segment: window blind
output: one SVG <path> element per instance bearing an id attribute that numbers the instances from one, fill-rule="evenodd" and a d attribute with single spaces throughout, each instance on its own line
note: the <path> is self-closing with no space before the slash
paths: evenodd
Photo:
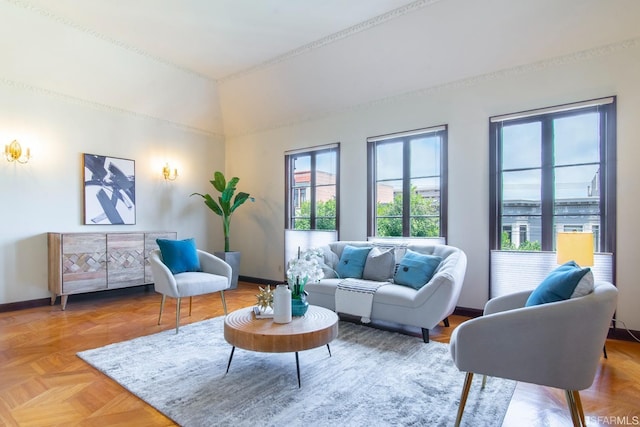
<path id="1" fill-rule="evenodd" d="M 285 276 L 289 260 L 297 256 L 298 250 L 303 251 L 319 247 L 337 241 L 337 230 L 303 230 L 285 229 L 285 257 L 284 261 L 285 271 Z"/>
<path id="2" fill-rule="evenodd" d="M 491 117 L 489 122 L 497 123 L 545 114 L 552 113 L 556 113 L 597 106 L 602 105 L 610 104 L 614 102 L 614 97 L 607 97 L 598 99 L 573 103 L 552 107 L 548 107 L 539 109 L 529 110 L 521 112 Z"/>
<path id="3" fill-rule="evenodd" d="M 332 143 L 334 144 L 329 144 L 311 147 L 296 149 L 285 151 L 285 155 L 293 155 L 301 153 L 306 153 L 314 151 L 318 151 L 331 149 L 335 149 L 339 147 L 339 143 Z"/>
<path id="4" fill-rule="evenodd" d="M 490 298 L 496 297 L 520 291 L 531 290 L 538 286 L 551 271 L 558 267 L 555 252 L 537 252 L 515 251 L 492 250 L 490 264 Z M 594 266 L 590 266 L 594 276 L 594 281 L 607 281 L 613 283 L 613 255 L 609 253 L 595 253 L 594 258 Z"/>
<path id="5" fill-rule="evenodd" d="M 370 137 L 367 138 L 367 142 L 375 142 L 404 137 L 417 135 L 421 135 L 429 133 L 434 133 L 446 130 L 446 126 L 442 125 L 438 126 L 407 131 L 376 136 Z"/>

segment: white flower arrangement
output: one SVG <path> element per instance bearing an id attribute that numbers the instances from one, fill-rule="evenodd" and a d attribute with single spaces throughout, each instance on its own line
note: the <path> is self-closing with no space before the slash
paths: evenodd
<path id="1" fill-rule="evenodd" d="M 290 285 L 295 285 L 297 281 L 302 286 L 308 282 L 317 282 L 325 276 L 321 265 L 324 259 L 322 250 L 315 248 L 303 252 L 299 252 L 297 257 L 289 260 L 287 272 L 288 281 Z"/>

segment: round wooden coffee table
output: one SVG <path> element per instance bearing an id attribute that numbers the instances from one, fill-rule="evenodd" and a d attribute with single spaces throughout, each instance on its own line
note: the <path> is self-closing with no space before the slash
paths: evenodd
<path id="1" fill-rule="evenodd" d="M 253 307 L 243 308 L 228 314 L 224 322 L 224 338 L 232 347 L 227 367 L 227 373 L 236 347 L 247 350 L 261 352 L 295 352 L 298 383 L 300 388 L 300 374 L 298 352 L 326 345 L 331 356 L 329 344 L 338 334 L 338 315 L 332 311 L 321 307 L 310 305 L 305 316 L 293 317 L 290 323 L 281 324 L 273 322 L 273 319 L 257 319 L 253 313 Z"/>

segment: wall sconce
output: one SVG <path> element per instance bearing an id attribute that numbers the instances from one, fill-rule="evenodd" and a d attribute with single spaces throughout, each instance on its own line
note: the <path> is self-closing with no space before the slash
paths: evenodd
<path id="1" fill-rule="evenodd" d="M 167 162 L 163 168 L 162 173 L 165 180 L 169 180 L 171 181 L 175 180 L 178 176 L 177 168 L 174 168 L 172 172 L 169 165 Z"/>
<path id="2" fill-rule="evenodd" d="M 19 163 L 24 164 L 28 162 L 31 157 L 30 150 L 29 148 L 26 148 L 26 153 L 23 157 L 22 148 L 18 141 L 14 140 L 9 144 L 5 146 L 5 157 L 7 161 L 11 162 L 16 161 Z"/>
<path id="3" fill-rule="evenodd" d="M 593 233 L 577 232 L 558 232 L 556 244 L 557 250 L 557 263 L 561 265 L 569 261 L 574 260 L 580 267 L 590 266 L 594 266 L 594 252 Z"/>

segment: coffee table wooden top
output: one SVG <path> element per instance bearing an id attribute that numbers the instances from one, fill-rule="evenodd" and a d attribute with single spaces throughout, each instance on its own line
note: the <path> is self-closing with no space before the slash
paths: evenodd
<path id="1" fill-rule="evenodd" d="M 247 350 L 262 352 L 296 352 L 318 347 L 328 344 L 338 335 L 338 315 L 332 311 L 321 307 L 310 305 L 305 316 L 293 317 L 290 323 L 281 324 L 273 322 L 273 319 L 256 319 L 252 307 L 240 309 L 228 314 L 225 319 L 224 326 L 224 337 L 229 344 Z"/>

